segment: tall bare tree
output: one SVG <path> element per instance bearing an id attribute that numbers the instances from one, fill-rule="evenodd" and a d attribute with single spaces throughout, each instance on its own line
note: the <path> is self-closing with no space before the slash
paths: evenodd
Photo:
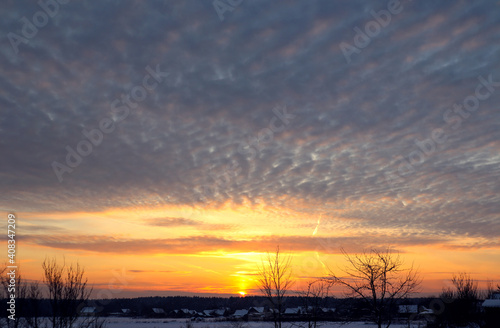
<path id="1" fill-rule="evenodd" d="M 70 328 L 75 327 L 77 320 L 80 315 L 79 310 L 88 300 L 92 289 L 87 286 L 87 281 L 84 277 L 84 270 L 79 264 L 67 266 L 63 261 L 63 264 L 58 264 L 55 258 L 51 259 L 45 259 L 42 265 L 44 273 L 44 281 L 48 288 L 49 292 L 49 299 L 52 309 L 52 316 L 50 320 L 53 328 Z"/>
<path id="2" fill-rule="evenodd" d="M 388 249 L 381 251 L 374 249 L 368 252 L 366 251 L 361 254 L 349 255 L 343 248 L 342 251 L 348 263 L 342 270 L 342 275 L 337 274 L 330 270 L 330 274 L 328 279 L 331 283 L 343 286 L 346 290 L 346 295 L 350 297 L 356 297 L 362 299 L 367 306 L 371 313 L 373 322 L 380 328 L 383 326 L 389 327 L 392 322 L 393 311 L 398 301 L 405 298 L 411 294 L 416 292 L 421 282 L 418 272 L 413 267 L 413 265 L 408 268 L 404 268 L 404 263 L 399 254 L 392 252 Z"/>
<path id="3" fill-rule="evenodd" d="M 274 321 L 275 328 L 281 328 L 282 320 L 282 315 L 284 308 L 284 302 L 286 293 L 288 292 L 293 284 L 291 263 L 292 258 L 290 255 L 284 256 L 280 251 L 279 245 L 278 245 L 274 254 L 268 253 L 266 257 L 262 259 L 261 266 L 258 267 L 258 284 L 260 289 L 269 301 L 271 305 L 271 309 Z"/>

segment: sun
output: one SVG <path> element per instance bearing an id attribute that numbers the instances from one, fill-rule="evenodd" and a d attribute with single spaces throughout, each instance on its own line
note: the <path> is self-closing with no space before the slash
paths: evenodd
<path id="1" fill-rule="evenodd" d="M 243 291 L 239 291 L 238 293 L 239 293 L 241 297 L 245 297 L 247 294 L 247 293 Z"/>

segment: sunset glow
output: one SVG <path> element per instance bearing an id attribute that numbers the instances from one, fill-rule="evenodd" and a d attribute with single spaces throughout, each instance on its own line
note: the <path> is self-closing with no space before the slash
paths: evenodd
<path id="1" fill-rule="evenodd" d="M 438 292 L 448 282 L 452 273 L 467 270 L 471 264 L 476 268 L 475 277 L 481 281 L 499 279 L 496 265 L 500 259 L 500 251 L 496 248 L 479 249 L 473 246 L 485 241 L 483 238 L 445 237 L 438 244 L 424 236 L 412 241 L 406 238 L 420 230 L 409 227 L 401 229 L 370 227 L 368 237 L 365 230 L 358 234 L 355 227 L 359 225 L 359 220 L 347 220 L 342 218 L 342 211 L 332 211 L 330 219 L 314 219 L 324 214 L 313 211 L 306 214 L 291 209 L 264 205 L 240 205 L 226 202 L 218 207 L 208 207 L 204 209 L 173 206 L 116 209 L 87 213 L 17 213 L 18 217 L 34 226 L 38 223 L 51 221 L 51 235 L 40 233 L 23 236 L 22 261 L 23 272 L 31 279 L 38 279 L 42 274 L 40 264 L 46 256 L 55 256 L 61 259 L 76 259 L 85 266 L 91 279 L 97 283 L 96 287 L 119 283 L 125 295 L 137 293 L 144 288 L 170 294 L 181 293 L 238 294 L 244 297 L 248 292 L 260 294 L 255 279 L 257 268 L 268 251 L 272 253 L 277 244 L 293 256 L 293 273 L 297 280 L 295 288 L 299 289 L 313 278 L 327 275 L 330 269 L 335 271 L 345 263 L 340 251 L 341 246 L 350 252 L 357 252 L 374 247 L 391 246 L 400 251 L 406 263 L 414 263 L 425 277 L 426 282 L 424 293 Z M 366 202 L 357 205 L 367 211 L 383 211 L 383 201 L 378 203 Z M 468 249 L 460 245 L 472 245 Z"/>
<path id="2" fill-rule="evenodd" d="M 488 280 L 500 284 L 500 15 L 499 1 L 456 2 L 402 1 L 383 27 L 373 15 L 387 9 L 387 1 L 299 1 L 245 1 L 221 18 L 210 2 L 135 1 L 67 2 L 33 37 L 11 38 L 23 33 L 22 19 L 42 10 L 36 2 L 2 1 L 4 32 L 0 80 L 0 208 L 6 233 L 8 213 L 16 214 L 16 262 L 24 279 L 42 281 L 42 261 L 54 257 L 60 262 L 82 264 L 95 298 L 111 298 L 165 295 L 192 295 L 246 297 L 262 294 L 256 279 L 265 256 L 278 248 L 292 258 L 293 296 L 311 281 L 337 273 L 346 263 L 343 251 L 352 254 L 372 249 L 389 249 L 400 254 L 406 265 L 417 267 L 422 278 L 421 295 L 439 294 L 456 272 L 468 272 L 484 289 Z M 1 263 L 9 263 L 5 246 Z M 334 295 L 343 296 L 341 288 L 333 287 Z M 6 246 L 10 237 L 4 233 L 0 238 Z M 365 27 L 380 26 L 376 34 Z"/>

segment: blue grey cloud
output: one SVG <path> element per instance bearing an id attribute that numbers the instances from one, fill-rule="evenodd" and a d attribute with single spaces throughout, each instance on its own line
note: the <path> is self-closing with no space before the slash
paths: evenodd
<path id="1" fill-rule="evenodd" d="M 316 209 L 326 217 L 352 218 L 360 229 L 379 227 L 420 230 L 439 241 L 443 236 L 470 236 L 498 240 L 500 228 L 500 158 L 499 154 L 500 38 L 499 4 L 492 1 L 460 2 L 400 1 L 401 11 L 348 62 L 339 45 L 344 42 L 354 46 L 355 28 L 365 31 L 368 22 L 375 21 L 371 11 L 387 10 L 388 1 L 317 1 L 300 2 L 245 1 L 221 20 L 210 2 L 192 1 L 186 3 L 126 1 L 74 2 L 59 5 L 56 14 L 31 38 L 19 43 L 17 55 L 11 45 L 12 33 L 23 37 L 23 16 L 30 21 L 42 8 L 32 1 L 4 1 L 0 6 L 3 16 L 0 35 L 0 150 L 1 207 L 25 211 L 93 211 L 129 205 L 188 204 L 195 206 L 220 202 L 264 199 L 267 203 L 285 206 L 295 199 L 322 205 Z M 75 168 L 68 165 L 68 147 L 75 151 L 92 141 L 84 136 L 112 119 L 114 131 L 104 134 Z M 164 73 L 153 90 L 141 89 L 148 74 L 150 83 L 155 82 L 151 69 Z M 489 98 L 474 103 L 478 86 L 489 79 L 494 82 L 479 90 Z M 113 104 L 123 106 L 128 96 L 132 101 L 126 118 Z M 60 182 L 54 171 L 54 161 L 67 167 Z"/>

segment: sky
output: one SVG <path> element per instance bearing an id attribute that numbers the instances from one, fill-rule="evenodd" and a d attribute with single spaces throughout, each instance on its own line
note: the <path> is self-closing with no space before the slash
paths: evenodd
<path id="1" fill-rule="evenodd" d="M 415 265 L 423 277 L 421 292 L 438 294 L 456 272 L 467 272 L 483 285 L 488 280 L 500 282 L 500 59 L 500 1 L 250 1 L 246 0 L 186 1 L 6 1 L 0 3 L 0 209 L 5 230 L 9 212 L 16 215 L 16 263 L 26 280 L 41 280 L 41 264 L 46 257 L 82 265 L 98 297 L 124 297 L 148 295 L 216 295 L 258 294 L 255 272 L 264 254 L 279 249 L 293 256 L 294 289 L 299 290 L 306 282 L 339 270 L 345 263 L 341 250 L 354 254 L 363 250 L 390 248 L 399 253 L 407 266 Z"/>

